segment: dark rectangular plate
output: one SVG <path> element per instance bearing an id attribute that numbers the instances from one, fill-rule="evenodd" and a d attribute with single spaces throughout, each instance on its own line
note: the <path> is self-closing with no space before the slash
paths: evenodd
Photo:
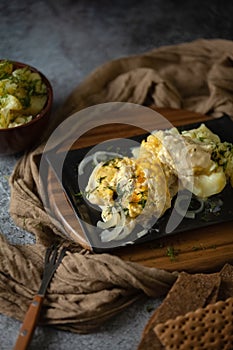
<path id="1" fill-rule="evenodd" d="M 229 183 L 222 192 L 207 199 L 202 211 L 196 215 L 195 219 L 183 218 L 179 225 L 170 233 L 165 233 L 165 228 L 170 217 L 173 207 L 170 208 L 143 237 L 139 238 L 134 231 L 124 239 L 104 243 L 100 239 L 99 234 L 101 230 L 97 232 L 96 225 L 97 221 L 100 220 L 100 211 L 91 205 L 78 194 L 85 189 L 79 187 L 78 176 L 78 166 L 87 153 L 91 156 L 96 150 L 94 146 L 75 150 L 69 150 L 66 155 L 62 170 L 62 179 L 57 178 L 60 181 L 70 203 L 80 223 L 87 240 L 90 244 L 94 251 L 99 252 L 109 251 L 129 244 L 138 244 L 180 232 L 184 232 L 188 230 L 204 228 L 209 225 L 229 221 L 233 219 L 233 189 Z M 227 141 L 233 143 L 233 123 L 227 115 L 213 120 L 203 121 L 209 129 L 220 137 L 221 141 Z M 123 144 L 119 151 L 119 142 L 111 140 L 109 144 L 106 142 L 99 146 L 98 150 L 106 151 L 110 146 L 112 152 L 116 151 L 122 154 L 131 156 L 131 152 L 127 146 Z M 61 163 L 59 159 L 65 157 L 60 153 L 49 152 L 46 156 L 47 160 L 52 167 L 56 175 L 61 172 L 58 168 Z M 81 176 L 81 182 L 86 184 L 93 169 L 93 165 L 86 166 L 84 175 Z M 197 128 L 202 123 L 193 123 L 185 126 L 178 127 L 179 131 Z M 129 138 L 139 143 L 149 135 L 145 134 Z M 193 206 L 194 197 L 191 203 Z"/>

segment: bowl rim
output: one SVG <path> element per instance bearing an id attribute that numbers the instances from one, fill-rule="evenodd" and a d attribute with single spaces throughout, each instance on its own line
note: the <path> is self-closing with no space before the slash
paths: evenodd
<path id="1" fill-rule="evenodd" d="M 41 77 L 46 86 L 47 90 L 47 99 L 45 105 L 41 111 L 33 117 L 34 118 L 30 121 L 20 125 L 8 128 L 0 128 L 0 133 L 3 132 L 8 132 L 21 129 L 26 128 L 34 124 L 39 120 L 43 118 L 45 114 L 47 114 L 52 106 L 53 100 L 53 89 L 51 84 L 47 77 L 39 70 L 36 68 L 26 63 L 21 62 L 8 59 L 1 59 L 0 62 L 4 61 L 8 61 L 12 63 L 16 68 L 22 68 L 27 67 L 33 72 L 40 74 Z"/>

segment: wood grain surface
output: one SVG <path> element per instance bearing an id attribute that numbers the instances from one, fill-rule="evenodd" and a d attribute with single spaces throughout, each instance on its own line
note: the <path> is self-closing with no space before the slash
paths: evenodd
<path id="1" fill-rule="evenodd" d="M 201 229 L 184 232 L 154 240 L 150 242 L 118 248 L 110 253 L 120 257 L 125 260 L 138 263 L 145 266 L 165 269 L 169 271 L 206 272 L 214 271 L 220 269 L 226 262 L 233 263 L 233 221 L 225 223 L 212 225 Z M 50 201 L 51 209 L 56 219 L 61 225 L 64 231 L 70 239 L 78 243 L 85 248 L 90 250 L 92 249 L 86 240 L 79 223 L 72 209 L 60 184 L 57 180 L 52 170 L 50 168 L 48 179 L 48 190 Z M 128 137 L 144 133 L 140 129 L 125 125 L 112 126 L 104 125 L 106 126 L 96 128 L 90 131 L 81 138 L 78 143 L 73 145 L 72 148 L 83 148 L 103 141 L 112 137 Z M 171 122 L 175 126 L 189 124 L 195 122 L 200 122 L 211 118 L 191 111 L 170 109 L 162 109 L 154 108 L 161 114 Z M 66 148 L 64 144 L 61 150 L 62 151 Z"/>

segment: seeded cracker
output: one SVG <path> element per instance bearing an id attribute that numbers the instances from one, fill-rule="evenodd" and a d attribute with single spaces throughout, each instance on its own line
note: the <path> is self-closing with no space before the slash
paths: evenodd
<path id="1" fill-rule="evenodd" d="M 181 272 L 178 277 L 177 280 L 160 306 L 154 313 L 150 319 L 143 332 L 142 338 L 138 348 L 138 350 L 143 350 L 164 349 L 160 341 L 155 334 L 153 329 L 157 324 L 165 322 L 170 319 L 174 319 L 179 315 L 183 315 L 190 311 L 194 311 L 198 308 L 206 306 L 207 301 L 214 303 L 217 297 L 217 293 L 220 283 L 220 277 L 218 273 L 210 274 L 196 274 L 192 275 L 184 272 Z"/>
<path id="2" fill-rule="evenodd" d="M 165 347 L 166 350 L 194 350 L 198 349 L 207 350 L 233 350 L 233 296 L 225 301 L 220 301 L 214 304 L 210 304 L 204 308 L 200 308 L 194 312 L 190 312 L 183 316 L 179 316 L 173 320 L 171 319 L 164 323 L 156 325 L 154 329 L 157 336 Z"/>
<path id="3" fill-rule="evenodd" d="M 219 291 L 218 300 L 225 300 L 230 297 L 233 297 L 233 266 L 229 264 L 225 264 L 221 271 L 220 272 L 221 282 Z"/>

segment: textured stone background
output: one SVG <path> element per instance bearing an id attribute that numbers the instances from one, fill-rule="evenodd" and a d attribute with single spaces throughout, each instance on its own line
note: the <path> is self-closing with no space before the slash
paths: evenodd
<path id="1" fill-rule="evenodd" d="M 157 0 L 141 1 L 135 0 L 106 1 L 64 0 L 59 1 L 1 0 L 0 5 L 0 57 L 25 62 L 41 70 L 52 83 L 54 90 L 54 115 L 66 97 L 79 82 L 96 67 L 109 60 L 129 55 L 141 53 L 159 46 L 191 41 L 200 38 L 216 38 L 233 39 L 233 2 L 229 1 Z M 128 350 L 136 349 L 142 331 L 153 309 L 157 307 L 162 300 L 145 300 L 131 307 L 106 325 L 97 333 L 89 335 L 81 335 L 58 331 L 50 328 L 37 328 L 30 348 L 35 350 L 106 349 Z M 8 184 L 8 178 L 19 156 L 0 157 L 0 231 L 13 243 L 32 243 L 34 238 L 31 234 L 16 227 L 9 216 L 8 209 L 10 194 Z M 21 323 L 0 314 L 0 349 L 5 350 L 12 349 L 19 327 Z"/>

